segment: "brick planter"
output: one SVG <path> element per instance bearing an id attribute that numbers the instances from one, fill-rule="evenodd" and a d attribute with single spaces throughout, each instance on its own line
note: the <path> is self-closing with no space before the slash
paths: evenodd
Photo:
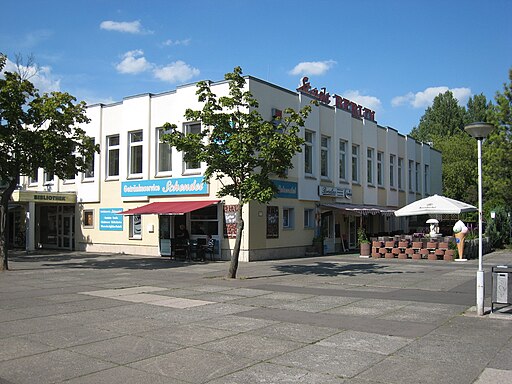
<path id="1" fill-rule="evenodd" d="M 455 251 L 449 249 L 445 251 L 443 258 L 443 260 L 448 261 L 453 261 L 454 259 L 454 255 Z"/>
<path id="2" fill-rule="evenodd" d="M 409 256 L 405 253 L 399 253 L 398 255 L 398 259 L 407 259 L 408 257 Z"/>

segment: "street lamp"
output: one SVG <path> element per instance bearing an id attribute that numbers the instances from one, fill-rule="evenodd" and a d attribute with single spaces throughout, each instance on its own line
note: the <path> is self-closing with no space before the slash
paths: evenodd
<path id="1" fill-rule="evenodd" d="M 478 194 L 479 230 L 479 262 L 477 274 L 476 291 L 476 300 L 477 314 L 482 317 L 484 313 L 484 282 L 483 259 L 482 228 L 482 140 L 486 138 L 491 133 L 494 128 L 492 124 L 480 122 L 475 122 L 468 125 L 463 129 L 473 137 L 477 139 L 478 145 Z"/>

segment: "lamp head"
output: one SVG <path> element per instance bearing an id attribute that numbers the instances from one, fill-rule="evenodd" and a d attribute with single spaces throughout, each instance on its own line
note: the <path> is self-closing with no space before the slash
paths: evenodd
<path id="1" fill-rule="evenodd" d="M 476 122 L 466 125 L 464 129 L 467 133 L 478 140 L 481 140 L 487 137 L 494 129 L 494 125 L 493 125 L 489 123 L 480 122 Z"/>

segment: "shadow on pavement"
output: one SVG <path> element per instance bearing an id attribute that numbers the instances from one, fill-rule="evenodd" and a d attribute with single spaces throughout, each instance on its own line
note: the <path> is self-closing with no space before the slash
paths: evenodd
<path id="1" fill-rule="evenodd" d="M 273 268 L 280 272 L 290 274 L 316 275 L 319 276 L 354 276 L 364 274 L 392 274 L 415 273 L 419 272 L 387 271 L 386 270 L 387 266 L 374 263 L 343 264 L 328 262 L 316 262 L 315 264 L 299 265 L 301 264 L 291 265 L 275 265 Z"/>

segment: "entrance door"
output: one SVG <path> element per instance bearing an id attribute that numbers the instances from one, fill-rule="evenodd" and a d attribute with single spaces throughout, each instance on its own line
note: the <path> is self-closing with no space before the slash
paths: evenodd
<path id="1" fill-rule="evenodd" d="M 60 237 L 59 242 L 62 248 L 72 250 L 73 248 L 73 225 L 74 215 L 64 214 L 62 217 L 62 225 Z"/>

